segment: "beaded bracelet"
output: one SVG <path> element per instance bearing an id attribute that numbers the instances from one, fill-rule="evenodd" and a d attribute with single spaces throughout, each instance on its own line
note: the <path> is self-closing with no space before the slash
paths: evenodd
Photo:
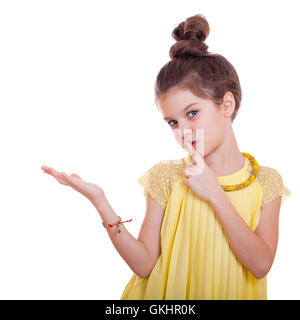
<path id="1" fill-rule="evenodd" d="M 121 221 L 121 217 L 119 216 L 118 215 L 119 221 L 113 224 L 106 224 L 102 223 L 105 228 L 112 227 L 113 227 L 115 224 L 118 231 L 118 235 L 121 231 L 120 228 L 120 224 L 123 223 L 127 222 L 131 222 L 133 219 L 128 220 L 124 221 Z"/>

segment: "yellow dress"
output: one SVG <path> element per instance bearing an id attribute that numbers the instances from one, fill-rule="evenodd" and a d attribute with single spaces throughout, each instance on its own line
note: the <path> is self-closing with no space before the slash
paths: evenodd
<path id="1" fill-rule="evenodd" d="M 198 197 L 189 187 L 182 182 L 184 178 L 183 174 L 186 163 L 191 163 L 191 157 L 189 153 L 184 159 L 161 161 L 153 166 L 142 176 L 137 180 L 144 188 L 144 197 L 149 192 L 152 197 L 158 201 L 165 211 L 161 229 L 161 253 L 150 275 L 146 278 L 142 278 L 134 273 L 122 293 L 121 300 L 261 300 L 267 299 L 267 276 L 260 279 L 254 277 L 241 263 L 232 250 L 211 203 Z M 246 188 L 236 191 L 226 193 L 235 208 L 250 228 L 254 231 L 259 221 L 261 206 L 271 201 L 277 197 L 282 195 L 282 204 L 291 193 L 284 185 L 281 176 L 278 171 L 272 168 L 259 165 L 259 171 L 255 180 Z M 244 167 L 230 175 L 216 177 L 221 185 L 228 185 L 241 183 L 249 177 L 252 169 L 250 161 L 245 157 Z"/>

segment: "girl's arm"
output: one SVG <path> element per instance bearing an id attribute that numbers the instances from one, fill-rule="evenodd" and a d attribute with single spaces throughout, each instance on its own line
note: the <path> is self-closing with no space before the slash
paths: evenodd
<path id="1" fill-rule="evenodd" d="M 281 197 L 278 197 L 267 205 L 262 207 L 261 212 L 261 217 L 258 225 L 255 231 L 259 231 L 259 233 L 253 232 L 236 210 L 224 191 L 220 190 L 212 199 L 211 202 L 220 221 L 232 249 L 245 267 L 258 279 L 262 278 L 267 274 L 271 267 L 274 259 L 277 245 L 278 235 L 278 223 L 281 201 Z"/>
<path id="2" fill-rule="evenodd" d="M 106 229 L 111 240 L 116 249 L 135 274 L 142 278 L 147 278 L 150 274 L 160 254 L 160 224 L 161 226 L 164 209 L 154 200 L 147 194 L 147 209 L 144 221 L 139 235 L 139 239 L 135 239 L 127 230 L 124 224 L 120 224 L 121 233 L 117 233 L 116 227 L 106 228 Z M 115 212 L 106 198 L 93 201 L 93 202 L 102 219 L 104 224 L 112 224 L 118 222 L 118 216 Z"/>
<path id="3" fill-rule="evenodd" d="M 160 227 L 162 222 L 164 210 L 157 201 L 151 198 L 148 193 L 147 198 L 147 209 L 145 218 L 140 233 L 138 240 L 133 237 L 126 229 L 123 224 L 118 225 L 121 231 L 119 234 L 116 227 L 106 229 L 115 247 L 119 253 L 133 271 L 135 273 L 142 278 L 148 277 L 152 270 L 157 260 L 160 253 Z M 104 192 L 102 188 L 95 184 L 84 180 L 78 175 L 74 173 L 70 175 L 56 170 L 50 167 L 42 166 L 41 169 L 46 173 L 53 176 L 60 184 L 71 187 L 83 195 L 90 200 L 100 214 L 104 224 L 113 224 L 118 221 L 118 217 L 107 200 Z"/>

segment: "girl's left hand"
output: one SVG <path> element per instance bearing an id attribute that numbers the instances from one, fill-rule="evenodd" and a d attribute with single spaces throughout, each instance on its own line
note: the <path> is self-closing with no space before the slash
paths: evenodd
<path id="1" fill-rule="evenodd" d="M 206 164 L 204 160 L 198 151 L 188 142 L 186 142 L 186 149 L 192 156 L 194 161 L 190 164 L 186 164 L 184 172 L 185 179 L 183 179 L 183 183 L 190 187 L 197 196 L 210 202 L 212 202 L 212 200 L 218 192 L 223 191 L 217 179 L 215 174 Z"/>

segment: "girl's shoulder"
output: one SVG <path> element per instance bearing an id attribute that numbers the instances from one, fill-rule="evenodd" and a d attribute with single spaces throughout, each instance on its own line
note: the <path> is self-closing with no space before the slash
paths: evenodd
<path id="1" fill-rule="evenodd" d="M 163 160 L 156 163 L 149 168 L 143 175 L 138 178 L 138 182 L 144 187 L 143 193 L 146 198 L 147 192 L 165 209 L 171 190 L 172 184 L 176 179 L 180 175 L 183 173 L 185 166 L 184 157 L 179 159 L 171 160 Z"/>
<path id="2" fill-rule="evenodd" d="M 165 209 L 172 188 L 172 184 L 178 176 L 183 174 L 186 164 L 183 158 L 172 160 L 163 160 L 156 163 L 149 168 L 142 176 L 138 178 L 138 182 L 144 187 L 143 193 L 146 198 L 147 192 Z M 279 196 L 282 196 L 281 204 L 283 204 L 287 197 L 291 195 L 291 191 L 284 185 L 282 176 L 276 169 L 267 166 L 259 165 L 258 173 L 256 178 L 261 186 L 263 193 L 261 206 L 270 202 Z"/>
<path id="3" fill-rule="evenodd" d="M 271 167 L 260 165 L 256 179 L 260 184 L 262 188 L 263 193 L 262 202 L 262 206 L 270 202 L 275 199 L 279 196 L 282 196 L 281 204 L 283 204 L 287 197 L 291 195 L 291 191 L 284 185 L 282 176 L 279 171 Z"/>

